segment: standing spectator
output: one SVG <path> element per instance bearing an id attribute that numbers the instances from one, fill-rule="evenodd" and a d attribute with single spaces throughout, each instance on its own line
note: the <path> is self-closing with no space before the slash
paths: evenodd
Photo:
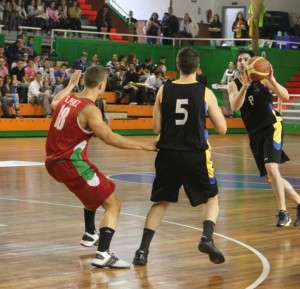
<path id="1" fill-rule="evenodd" d="M 210 32 L 210 38 L 212 38 L 211 41 L 211 46 L 220 46 L 221 44 L 221 40 L 213 40 L 216 38 L 222 38 L 222 24 L 220 21 L 220 19 L 218 14 L 214 14 L 213 19 L 213 20 L 210 25 L 208 29 Z"/>
<path id="2" fill-rule="evenodd" d="M 138 21 L 133 16 L 133 11 L 129 11 L 128 18 L 127 17 L 128 24 L 132 30 L 133 34 L 135 35 L 133 39 L 133 42 L 136 43 L 138 42 L 137 31 Z"/>
<path id="3" fill-rule="evenodd" d="M 75 59 L 74 65 L 75 69 L 80 70 L 83 72 L 85 72 L 88 66 L 87 57 L 88 57 L 88 53 L 84 51 L 81 54 L 80 58 L 76 60 Z"/>
<path id="4" fill-rule="evenodd" d="M 170 7 L 169 6 L 168 11 L 171 24 L 170 26 L 172 34 L 172 37 L 176 37 L 179 29 L 179 23 L 178 19 L 173 13 L 173 9 L 174 8 Z"/>
<path id="5" fill-rule="evenodd" d="M 73 30 L 77 30 L 81 31 L 81 10 L 79 6 L 78 7 L 78 2 L 75 0 L 72 1 L 72 6 L 68 8 L 68 14 L 70 29 Z M 81 37 L 81 33 L 78 33 L 78 36 Z M 76 33 L 73 33 L 73 37 L 75 34 Z"/>
<path id="6" fill-rule="evenodd" d="M 155 12 L 154 12 L 146 23 L 145 30 L 147 32 L 145 32 L 148 37 L 147 38 L 147 43 L 150 44 L 156 44 L 157 42 L 157 38 L 149 37 L 152 36 L 158 36 L 158 32 L 161 26 L 161 25 L 158 19 L 159 17 L 157 13 Z"/>
<path id="7" fill-rule="evenodd" d="M 49 92 L 45 92 L 43 86 L 42 75 L 40 72 L 36 72 L 35 80 L 30 83 L 28 91 L 28 103 L 33 104 L 42 104 L 44 109 L 45 117 L 46 118 L 51 118 L 51 113 L 50 104 L 52 97 L 50 93 Z"/>
<path id="8" fill-rule="evenodd" d="M 242 41 L 238 39 L 249 37 L 248 36 L 248 26 L 247 22 L 244 18 L 244 16 L 242 12 L 238 12 L 232 26 L 232 30 L 234 33 L 235 42 L 235 46 L 241 46 L 245 45 L 246 41 Z"/>
<path id="9" fill-rule="evenodd" d="M 238 70 L 235 69 L 235 63 L 234 61 L 230 61 L 228 67 L 225 71 L 222 78 L 221 83 L 222 84 L 228 85 L 229 83 L 239 76 L 239 74 Z M 223 89 L 223 97 L 224 113 L 223 111 L 224 116 L 228 118 L 233 117 L 233 112 L 230 104 L 228 91 L 227 89 Z"/>
<path id="10" fill-rule="evenodd" d="M 295 24 L 293 30 L 294 28 L 294 36 L 300 38 L 300 17 L 297 18 L 297 23 Z"/>
<path id="11" fill-rule="evenodd" d="M 226 122 L 221 112 L 214 93 L 197 82 L 195 78 L 195 72 L 199 63 L 199 54 L 190 47 L 179 50 L 177 57 L 177 66 L 180 72 L 180 77 L 177 81 L 165 83 L 159 91 L 154 106 L 153 115 L 154 131 L 159 135 L 157 144 L 158 150 L 155 162 L 155 168 L 156 172 L 152 187 L 151 200 L 153 204 L 148 212 L 145 223 L 141 242 L 133 260 L 133 265 L 146 265 L 151 241 L 170 203 L 178 203 L 179 189 L 183 187 L 192 207 L 204 204 L 204 219 L 202 236 L 198 245 L 199 251 L 208 255 L 211 262 L 218 264 L 225 262 L 223 254 L 214 246 L 213 235 L 219 211 L 218 196 L 218 187 L 211 156 L 211 150 L 208 140 L 206 125 L 206 112 L 207 112 L 216 130 L 223 135 L 227 131 Z"/>
<path id="12" fill-rule="evenodd" d="M 105 32 L 110 33 L 110 32 L 112 25 L 110 14 L 106 5 L 105 5 L 97 11 L 97 15 L 96 18 L 95 23 L 97 27 L 97 31 L 101 32 Z M 109 39 L 109 34 L 108 37 Z M 105 36 L 104 37 L 105 39 Z"/>
<path id="13" fill-rule="evenodd" d="M 190 18 L 188 13 L 185 13 L 182 21 L 179 28 L 178 36 L 182 38 L 194 38 L 198 35 L 199 29 L 199 27 L 196 21 L 195 20 Z M 190 39 L 189 42 L 190 45 L 194 45 L 194 40 Z"/>
<path id="14" fill-rule="evenodd" d="M 170 13 L 164 13 L 164 15 L 161 24 L 161 32 L 163 36 L 162 41 L 162 45 L 172 45 L 172 39 L 165 39 L 164 37 L 172 38 L 171 37 L 173 36 L 171 28 L 171 20 L 169 14 Z"/>

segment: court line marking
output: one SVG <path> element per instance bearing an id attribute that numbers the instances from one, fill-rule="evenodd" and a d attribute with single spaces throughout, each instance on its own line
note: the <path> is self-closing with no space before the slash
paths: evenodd
<path id="1" fill-rule="evenodd" d="M 254 248 L 242 242 L 237 240 L 218 233 L 213 233 L 216 235 L 222 238 L 226 239 L 239 245 L 249 250 L 260 259 L 263 268 L 262 271 L 261 275 L 251 284 L 247 287 L 244 289 L 253 289 L 260 285 L 267 277 L 270 271 L 270 265 L 267 259 L 264 255 Z M 13 201 L 24 202 L 36 204 L 41 204 L 67 207 L 78 208 L 82 209 L 82 206 L 65 204 L 48 202 L 29 200 L 28 200 L 9 198 L 0 197 L 0 200 Z M 171 224 L 177 226 L 185 227 L 191 229 L 199 231 L 203 231 L 202 229 L 195 227 L 174 222 L 163 220 L 161 222 Z M 122 215 L 140 218 L 144 219 L 147 217 L 128 213 L 121 212 L 120 214 Z M 102 211 L 104 210 L 102 209 L 97 209 Z"/>
<path id="2" fill-rule="evenodd" d="M 9 225 L 1 224 L 0 223 L 0 227 L 5 227 Z"/>

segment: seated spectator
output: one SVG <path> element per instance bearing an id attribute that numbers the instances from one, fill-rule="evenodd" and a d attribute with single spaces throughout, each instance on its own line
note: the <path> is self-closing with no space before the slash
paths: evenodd
<path id="1" fill-rule="evenodd" d="M 40 72 L 36 72 L 35 80 L 30 83 L 28 91 L 28 103 L 33 104 L 38 104 L 42 103 L 44 109 L 45 117 L 46 118 L 51 118 L 51 114 L 50 103 L 52 99 L 53 98 L 49 92 L 45 92 L 44 90 L 42 78 L 42 74 Z"/>
<path id="2" fill-rule="evenodd" d="M 133 88 L 136 92 L 137 105 L 138 104 L 143 104 L 143 98 L 145 87 L 140 85 L 140 76 L 136 71 L 136 67 L 135 63 L 131 62 L 133 63 L 129 63 L 129 67 L 128 70 L 125 75 L 126 80 Z"/>
<path id="3" fill-rule="evenodd" d="M 75 0 L 72 1 L 72 6 L 68 8 L 68 12 L 69 24 L 71 30 L 77 30 L 81 31 L 81 10 L 79 6 L 78 7 L 78 2 Z M 78 36 L 81 37 L 81 33 L 78 33 Z M 72 34 L 75 35 L 75 33 Z"/>
<path id="4" fill-rule="evenodd" d="M 185 13 L 182 21 L 179 28 L 178 36 L 184 38 L 194 38 L 198 35 L 199 29 L 198 23 L 193 19 L 190 18 L 188 13 Z M 190 45 L 194 45 L 194 40 L 190 39 L 189 42 Z"/>
<path id="5" fill-rule="evenodd" d="M 88 54 L 87 52 L 83 51 L 81 54 L 80 58 L 75 60 L 74 65 L 77 70 L 81 70 L 84 73 L 87 68 L 88 68 L 88 64 L 87 60 Z"/>
<path id="6" fill-rule="evenodd" d="M 118 61 L 120 66 L 124 66 L 127 67 L 127 56 L 124 54 L 120 54 L 118 57 Z"/>
<path id="7" fill-rule="evenodd" d="M 39 69 L 42 65 L 41 62 L 41 58 L 39 54 L 35 54 L 33 57 L 33 59 L 34 65 L 33 65 L 35 73 L 39 71 Z"/>
<path id="8" fill-rule="evenodd" d="M 127 62 L 129 63 L 133 63 L 132 62 L 136 64 L 137 65 L 138 65 L 138 61 L 137 56 L 135 53 L 131 52 L 131 54 L 130 52 L 127 58 Z"/>
<path id="9" fill-rule="evenodd" d="M 9 45 L 6 51 L 7 58 L 8 62 L 8 68 L 10 68 L 12 63 L 15 59 L 17 55 L 22 55 L 23 43 L 24 42 L 20 39 L 17 39 L 16 42 L 13 43 Z"/>
<path id="10" fill-rule="evenodd" d="M 54 29 L 58 27 L 59 25 L 59 18 L 58 11 L 56 7 L 56 3 L 55 1 L 51 1 L 50 4 L 50 6 L 46 8 L 47 13 L 49 17 L 49 29 Z"/>
<path id="11" fill-rule="evenodd" d="M 1 44 L 0 46 L 0 58 L 4 59 L 4 66 L 8 68 L 9 67 L 8 64 L 7 58 L 5 54 L 5 50 L 3 46 Z"/>
<path id="12" fill-rule="evenodd" d="M 49 17 L 47 13 L 46 12 L 45 2 L 44 2 L 41 0 L 37 0 L 36 3 L 35 18 L 34 22 L 36 27 L 41 27 L 42 31 L 46 32 L 49 36 L 50 35 L 49 26 Z"/>
<path id="13" fill-rule="evenodd" d="M 162 79 L 162 75 L 161 71 L 157 71 L 159 70 L 156 71 L 146 79 L 145 84 L 147 85 L 146 88 L 146 97 L 145 99 L 146 103 L 153 104 L 154 104 L 156 97 L 157 92 L 162 85 L 163 84 Z"/>
<path id="14" fill-rule="evenodd" d="M 35 6 L 36 2 L 35 0 L 32 0 L 28 3 L 26 11 L 27 13 L 28 21 L 28 25 L 32 27 L 35 26 L 35 14 L 36 10 Z"/>
<path id="15" fill-rule="evenodd" d="M 67 76 L 66 69 L 67 71 L 67 65 L 66 63 L 62 63 L 59 69 L 58 69 L 54 71 L 55 81 L 56 81 L 54 86 L 54 90 L 53 94 L 55 95 L 64 88 L 64 85 L 65 79 L 69 78 Z"/>
<path id="16" fill-rule="evenodd" d="M 146 23 L 145 28 L 145 34 L 148 36 L 146 41 L 147 41 L 148 44 L 156 44 L 157 42 L 157 38 L 150 37 L 153 36 L 158 36 L 158 32 L 161 26 L 160 22 L 158 19 L 159 17 L 157 13 L 155 12 L 154 12 Z"/>
<path id="17" fill-rule="evenodd" d="M 39 69 L 39 71 L 42 75 L 42 81 L 44 82 L 46 81 L 50 84 L 52 91 L 55 85 L 56 81 L 54 74 L 54 70 L 51 66 L 51 62 L 49 58 L 45 58 L 43 62 L 43 64 Z"/>
<path id="18" fill-rule="evenodd" d="M 35 79 L 35 74 L 34 63 L 33 58 L 29 58 L 27 66 L 24 68 L 25 72 L 25 79 L 27 83 L 29 83 Z"/>
<path id="19" fill-rule="evenodd" d="M 27 41 L 25 41 L 24 46 L 25 47 L 26 47 L 28 51 L 30 56 L 33 56 L 34 50 L 34 36 L 29 36 Z"/>
<path id="20" fill-rule="evenodd" d="M 117 54 L 113 54 L 111 60 L 106 64 L 106 68 L 108 72 L 108 76 L 111 78 L 117 71 L 118 67 L 119 67 L 118 56 Z"/>
<path id="21" fill-rule="evenodd" d="M 59 3 L 57 7 L 59 23 L 57 28 L 64 29 L 68 29 L 69 25 L 69 20 L 67 14 L 67 9 L 65 12 L 64 7 L 66 8 L 66 6 L 63 7 L 62 3 Z"/>
<path id="22" fill-rule="evenodd" d="M 99 64 L 99 59 L 97 54 L 94 54 L 91 59 L 91 61 L 89 61 L 87 65 L 88 67 L 93 66 L 99 65 L 100 63 Z"/>
<path id="23" fill-rule="evenodd" d="M 27 101 L 27 97 L 28 87 L 29 83 L 26 81 L 25 74 L 24 62 L 22 57 L 20 57 L 17 62 L 17 66 L 11 69 L 10 73 L 12 77 L 14 85 L 18 86 L 17 87 L 17 91 L 21 103 L 26 103 Z"/>
<path id="24" fill-rule="evenodd" d="M 96 15 L 95 23 L 97 27 L 97 31 L 100 32 L 105 32 L 110 33 L 110 32 L 112 25 L 110 14 L 108 10 L 108 7 L 105 5 L 97 11 L 97 17 Z M 104 38 L 108 37 L 109 39 L 109 36 L 104 37 Z"/>
<path id="25" fill-rule="evenodd" d="M 4 77 L 3 84 L 0 89 L 2 98 L 1 103 L 2 101 L 2 110 L 4 109 L 3 113 L 7 115 L 7 111 L 6 107 L 10 105 L 14 105 L 13 106 L 15 113 L 16 118 L 22 118 L 22 117 L 19 112 L 20 112 L 19 103 L 19 96 L 16 89 L 16 87 L 13 83 L 12 78 L 9 74 Z"/>
<path id="26" fill-rule="evenodd" d="M 203 70 L 200 66 L 199 66 L 196 71 L 196 80 L 200 83 L 201 83 L 205 86 L 207 86 L 207 77 L 204 75 Z"/>
<path id="27" fill-rule="evenodd" d="M 141 64 L 141 65 L 143 69 L 143 73 L 142 71 L 143 76 L 141 77 L 141 81 L 145 81 L 147 78 L 149 76 L 154 73 L 154 70 L 152 66 L 152 59 L 151 57 L 147 57 L 146 59 L 145 57 L 145 60 L 143 64 Z"/>
<path id="28" fill-rule="evenodd" d="M 128 83 L 125 76 L 127 71 L 126 67 L 122 66 L 120 66 L 118 71 L 111 79 L 111 89 L 117 93 L 117 95 L 116 104 L 120 104 L 122 99 L 127 95 L 125 94 L 129 94 L 129 104 L 137 104 L 136 93 L 136 88 L 135 88 Z"/>
<path id="29" fill-rule="evenodd" d="M 8 70 L 6 66 L 5 67 L 5 62 L 4 58 L 0 57 L 0 75 L 2 78 L 2 79 L 8 74 Z"/>

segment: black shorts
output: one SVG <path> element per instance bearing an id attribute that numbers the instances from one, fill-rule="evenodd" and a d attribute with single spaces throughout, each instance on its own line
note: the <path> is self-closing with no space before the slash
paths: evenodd
<path id="1" fill-rule="evenodd" d="M 290 160 L 289 158 L 282 149 L 283 145 L 283 131 L 281 122 L 276 122 L 273 126 L 271 125 L 265 129 L 258 132 L 255 135 L 249 136 L 250 142 L 250 147 L 257 165 L 259 171 L 261 176 L 266 176 L 267 172 L 265 166 L 266 163 L 275 163 L 279 164 Z"/>
<path id="2" fill-rule="evenodd" d="M 175 203 L 178 202 L 179 189 L 183 185 L 186 194 L 192 206 L 196 206 L 207 202 L 208 198 L 215 197 L 218 193 L 217 181 L 214 174 L 213 164 L 211 160 L 211 153 L 209 149 L 205 151 L 172 151 L 160 150 L 157 155 L 155 162 L 156 175 L 153 183 L 151 201 L 156 202 L 163 201 Z"/>

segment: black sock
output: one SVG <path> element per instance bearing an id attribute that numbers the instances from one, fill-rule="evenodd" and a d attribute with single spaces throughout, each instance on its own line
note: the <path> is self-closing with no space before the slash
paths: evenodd
<path id="1" fill-rule="evenodd" d="M 300 216 L 300 204 L 298 204 L 297 207 L 297 216 Z"/>
<path id="2" fill-rule="evenodd" d="M 207 241 L 211 241 L 212 240 L 213 232 L 214 234 L 215 223 L 211 221 L 207 220 L 203 222 L 203 236 L 204 236 L 209 240 Z"/>
<path id="3" fill-rule="evenodd" d="M 84 209 L 84 214 L 85 228 L 85 232 L 89 233 L 90 234 L 94 234 L 95 230 L 96 230 L 95 225 L 95 215 L 96 211 L 88 210 L 85 207 Z"/>
<path id="4" fill-rule="evenodd" d="M 111 228 L 105 227 L 101 228 L 100 229 L 100 235 L 98 247 L 98 251 L 103 252 L 109 250 L 110 244 L 115 231 Z"/>
<path id="5" fill-rule="evenodd" d="M 146 253 L 150 252 L 149 251 L 150 244 L 155 233 L 156 232 L 150 229 L 144 228 L 143 233 L 141 244 L 139 250 L 141 250 L 145 252 Z"/>

